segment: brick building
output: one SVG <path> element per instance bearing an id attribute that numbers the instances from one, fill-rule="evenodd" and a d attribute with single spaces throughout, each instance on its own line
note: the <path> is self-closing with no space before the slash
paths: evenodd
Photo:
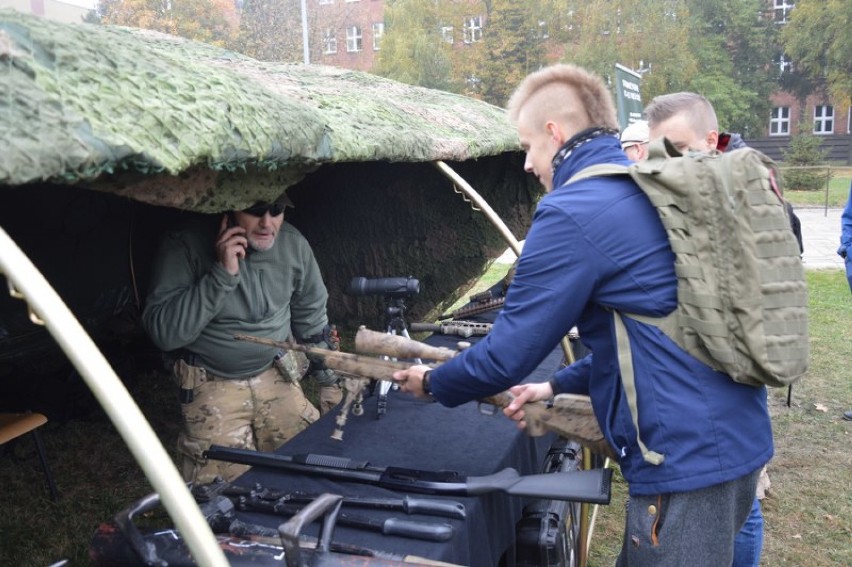
<path id="1" fill-rule="evenodd" d="M 813 92 L 800 101 L 794 94 L 780 89 L 771 94 L 772 107 L 764 136 L 748 141 L 752 145 L 760 149 L 775 159 L 781 160 L 785 149 L 789 146 L 791 137 L 800 133 L 817 135 L 822 138 L 821 148 L 828 152 L 828 159 L 835 162 L 852 163 L 852 107 L 838 107 L 826 92 Z M 768 0 L 771 4 L 774 19 L 778 26 L 785 25 L 791 12 L 795 7 L 795 2 L 791 0 Z M 778 66 L 780 73 L 792 71 L 796 63 L 785 54 L 781 54 L 773 63 Z"/>
<path id="2" fill-rule="evenodd" d="M 65 2 L 58 0 L 0 0 L 0 7 L 7 8 L 11 8 L 23 13 L 29 13 L 65 23 L 81 23 L 86 15 L 94 6 L 94 0 L 88 1 Z"/>

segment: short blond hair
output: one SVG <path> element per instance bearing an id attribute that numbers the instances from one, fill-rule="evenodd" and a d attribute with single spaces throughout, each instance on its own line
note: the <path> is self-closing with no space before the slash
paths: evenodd
<path id="1" fill-rule="evenodd" d="M 613 97 L 601 78 L 581 67 L 570 64 L 558 64 L 544 68 L 529 75 L 522 81 L 510 98 L 507 105 L 510 120 L 516 124 L 522 109 L 531 101 L 537 103 L 534 116 L 541 117 L 545 116 L 571 124 L 577 130 L 589 127 L 602 127 L 618 131 L 619 127 Z"/>
<path id="2" fill-rule="evenodd" d="M 677 114 L 684 114 L 696 135 L 704 137 L 711 131 L 718 131 L 718 121 L 714 108 L 707 98 L 699 94 L 691 92 L 679 92 L 658 96 L 654 98 L 644 111 L 649 124 L 652 129 Z"/>

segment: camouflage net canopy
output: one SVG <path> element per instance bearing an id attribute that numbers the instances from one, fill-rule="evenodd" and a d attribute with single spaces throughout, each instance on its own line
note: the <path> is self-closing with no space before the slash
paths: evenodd
<path id="1" fill-rule="evenodd" d="M 360 72 L 320 66 L 265 63 L 219 48 L 144 30 L 85 24 L 62 24 L 0 8 L 0 186 L 44 182 L 85 185 L 145 202 L 202 212 L 242 208 L 259 199 L 271 199 L 325 163 L 369 161 L 414 162 L 445 160 L 459 162 L 519 150 L 517 139 L 502 109 L 467 97 L 407 85 Z"/>

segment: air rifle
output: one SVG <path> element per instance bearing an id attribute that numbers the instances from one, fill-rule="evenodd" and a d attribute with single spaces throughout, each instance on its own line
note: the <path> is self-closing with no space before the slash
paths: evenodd
<path id="1" fill-rule="evenodd" d="M 290 517 L 298 515 L 304 507 L 320 499 L 322 495 L 308 495 L 301 497 L 293 494 L 256 487 L 251 489 L 234 486 L 218 478 L 213 483 L 193 487 L 193 493 L 203 510 L 210 507 L 219 508 L 218 499 L 223 498 L 229 499 L 238 510 Z M 336 516 L 336 525 L 347 526 L 378 533 L 431 541 L 447 541 L 453 537 L 454 528 L 451 524 L 443 522 L 413 520 L 396 517 L 378 519 L 368 516 L 353 515 L 339 510 Z M 357 498 L 347 498 L 340 496 L 340 506 L 351 505 L 359 502 Z M 393 504 L 393 499 L 377 499 L 365 500 L 368 505 L 384 503 Z M 424 502 L 425 507 L 430 510 L 428 499 L 416 499 Z M 363 498 L 360 503 L 366 503 Z"/>
<path id="2" fill-rule="evenodd" d="M 483 336 L 489 333 L 492 327 L 492 323 L 488 323 L 469 321 L 455 321 L 451 320 L 433 324 L 422 322 L 411 323 L 408 328 L 412 332 L 426 332 L 437 333 L 447 335 L 458 335 L 466 338 L 472 336 Z"/>
<path id="3" fill-rule="evenodd" d="M 555 397 L 551 403 L 540 402 L 526 403 L 523 408 L 527 425 L 525 431 L 531 436 L 540 436 L 550 432 L 582 444 L 594 452 L 610 458 L 617 458 L 615 452 L 604 437 L 593 411 L 589 397 L 570 394 L 562 394 Z M 313 359 L 337 371 L 374 380 L 392 380 L 392 375 L 395 371 L 408 369 L 412 364 L 307 346 L 246 335 L 235 335 L 235 339 L 259 343 L 279 348 L 300 350 Z M 362 326 L 355 336 L 356 351 L 396 358 L 430 360 L 443 362 L 457 355 L 457 351 L 443 347 L 436 347 L 398 335 L 391 335 L 369 330 Z M 507 391 L 478 400 L 502 409 L 508 406 L 514 399 L 514 395 Z M 434 368 L 438 364 L 429 364 Z"/>
<path id="4" fill-rule="evenodd" d="M 290 456 L 273 453 L 212 445 L 204 454 L 206 458 L 253 466 L 265 467 L 302 474 L 327 477 L 339 480 L 369 484 L 397 491 L 454 496 L 473 496 L 498 491 L 517 496 L 605 504 L 609 504 L 612 469 L 606 468 L 578 471 L 521 476 L 514 468 L 506 468 L 491 475 L 466 477 L 455 471 L 429 471 L 396 467 L 377 467 L 365 461 L 353 461 L 349 458 L 312 454 Z"/>
<path id="5" fill-rule="evenodd" d="M 227 498 L 210 491 L 207 484 L 192 488 L 204 518 L 215 533 L 219 546 L 232 566 L 283 565 L 298 567 L 326 565 L 335 567 L 349 565 L 383 567 L 402 565 L 437 565 L 450 566 L 450 564 L 409 555 L 401 555 L 331 540 L 338 511 L 335 507 L 342 497 L 326 493 L 317 498 L 289 522 L 283 523 L 277 529 L 242 521 L 236 517 L 234 504 Z M 172 529 L 143 532 L 135 525 L 134 516 L 149 512 L 160 504 L 159 495 L 155 493 L 141 499 L 115 516 L 114 523 L 104 523 L 97 528 L 90 545 L 89 554 L 92 564 L 102 567 L 148 565 L 179 567 L 197 565 L 180 533 Z M 300 534 L 304 524 L 323 519 L 323 529 L 318 538 Z"/>
<path id="6" fill-rule="evenodd" d="M 475 302 L 469 305 L 464 306 L 448 314 L 441 315 L 440 320 L 451 319 L 456 319 L 474 316 L 491 311 L 502 308 L 505 302 L 505 297 L 494 297 Z"/>

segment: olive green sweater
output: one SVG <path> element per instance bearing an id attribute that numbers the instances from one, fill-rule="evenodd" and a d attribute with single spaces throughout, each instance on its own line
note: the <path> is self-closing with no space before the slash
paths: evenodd
<path id="1" fill-rule="evenodd" d="M 326 308 L 327 292 L 311 249 L 305 238 L 290 224 L 283 222 L 274 247 L 267 251 L 252 251 L 240 264 L 239 274 L 231 275 L 218 263 L 215 253 L 216 228 L 199 222 L 168 235 L 161 244 L 153 267 L 151 287 L 143 313 L 143 325 L 156 345 L 166 351 L 184 349 L 196 355 L 196 364 L 219 376 L 238 378 L 254 375 L 271 365 L 276 348 L 232 339 L 238 333 L 285 341 L 291 330 L 299 338 L 319 334 L 327 323 Z"/>

